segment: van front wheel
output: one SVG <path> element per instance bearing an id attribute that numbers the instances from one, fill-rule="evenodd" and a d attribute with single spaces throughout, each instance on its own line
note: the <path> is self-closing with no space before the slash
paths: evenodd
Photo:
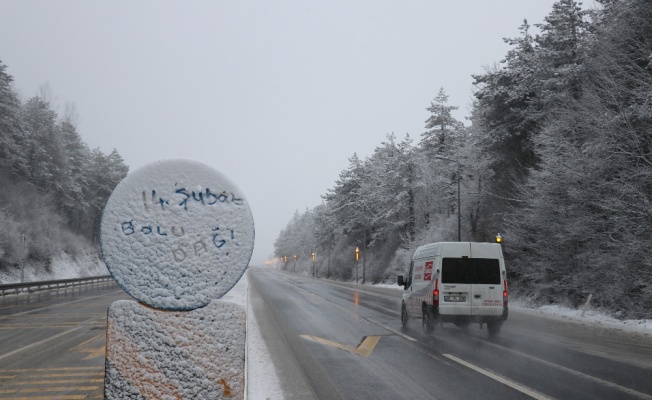
<path id="1" fill-rule="evenodd" d="M 403 327 L 406 327 L 408 323 L 409 318 L 406 307 L 405 303 L 403 301 L 401 309 L 401 322 Z"/>
<path id="2" fill-rule="evenodd" d="M 433 332 L 435 326 L 430 313 L 427 308 L 428 307 L 423 307 L 422 318 L 422 326 L 424 333 L 428 334 Z"/>

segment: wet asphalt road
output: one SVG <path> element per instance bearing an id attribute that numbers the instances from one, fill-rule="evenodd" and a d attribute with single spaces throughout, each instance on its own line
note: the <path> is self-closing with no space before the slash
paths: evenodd
<path id="1" fill-rule="evenodd" d="M 304 277 L 267 269 L 251 269 L 249 273 L 250 301 L 288 399 L 541 399 L 652 399 L 652 337 L 598 326 L 587 326 L 558 317 L 552 317 L 530 310 L 512 309 L 498 338 L 490 339 L 486 329 L 480 330 L 476 324 L 462 330 L 451 324 L 438 325 L 432 334 L 423 334 L 419 319 L 411 320 L 405 329 L 400 324 L 400 290 L 370 288 Z"/>
<path id="2" fill-rule="evenodd" d="M 492 340 L 474 324 L 464 331 L 452 325 L 437 326 L 434 333 L 427 335 L 421 331 L 420 320 L 412 320 L 404 330 L 400 322 L 400 291 L 365 287 L 297 276 L 278 271 L 253 268 L 248 272 L 251 304 L 288 399 L 504 399 L 539 398 L 575 399 L 652 399 L 652 337 L 596 326 L 586 326 L 561 318 L 551 318 L 533 311 L 512 309 L 499 337 Z M 0 399 L 102 399 L 107 308 L 113 301 L 130 298 L 116 285 L 111 283 L 0 298 Z M 249 376 L 249 384 L 256 384 L 256 377 Z"/>
<path id="3" fill-rule="evenodd" d="M 103 399 L 103 393 L 107 308 L 116 300 L 130 298 L 113 281 L 63 289 L 0 297 L 0 399 L 11 400 L 26 399 L 45 400 Z"/>

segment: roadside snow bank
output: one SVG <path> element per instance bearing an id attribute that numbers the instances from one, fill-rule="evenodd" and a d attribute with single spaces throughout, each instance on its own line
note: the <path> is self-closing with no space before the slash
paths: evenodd
<path id="1" fill-rule="evenodd" d="M 549 305 L 536 308 L 526 307 L 521 305 L 513 301 L 511 307 L 517 308 L 521 311 L 532 313 L 540 313 L 573 321 L 588 325 L 596 325 L 625 331 L 642 333 L 647 335 L 652 334 L 652 320 L 620 320 L 601 312 L 588 307 L 583 315 L 582 309 L 574 309 L 558 305 Z"/>
<path id="2" fill-rule="evenodd" d="M 249 400 L 282 400 L 284 397 L 274 364 L 272 363 L 270 354 L 262 338 L 262 334 L 249 303 L 248 276 L 246 272 L 235 286 L 221 298 L 225 301 L 241 305 L 247 309 L 247 320 L 246 367 L 246 373 L 245 377 L 246 387 L 246 398 Z"/>

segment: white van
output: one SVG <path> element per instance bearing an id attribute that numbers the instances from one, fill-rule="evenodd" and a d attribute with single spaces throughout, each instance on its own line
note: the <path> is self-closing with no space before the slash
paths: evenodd
<path id="1" fill-rule="evenodd" d="M 408 277 L 398 276 L 398 284 L 404 287 L 401 315 L 402 323 L 405 327 L 410 317 L 421 317 L 423 330 L 428 333 L 433 331 L 436 323 L 451 322 L 463 328 L 474 322 L 479 323 L 481 329 L 486 322 L 490 336 L 499 334 L 503 322 L 508 318 L 508 292 L 505 266 L 501 246 L 497 243 L 455 242 L 439 242 L 418 247 L 413 256 Z"/>

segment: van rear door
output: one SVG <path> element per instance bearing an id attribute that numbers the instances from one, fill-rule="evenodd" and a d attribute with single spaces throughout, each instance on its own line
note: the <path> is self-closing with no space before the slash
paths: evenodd
<path id="1" fill-rule="evenodd" d="M 440 299 L 440 310 L 442 314 L 459 315 L 500 315 L 502 311 L 502 294 L 500 268 L 499 259 L 461 257 L 457 258 L 445 257 L 442 261 L 442 293 Z"/>
<path id="2" fill-rule="evenodd" d="M 494 258 L 473 258 L 474 272 L 474 281 L 472 287 L 472 311 L 473 315 L 501 315 L 503 306 L 502 299 L 502 292 L 500 268 L 499 260 Z"/>
<path id="3" fill-rule="evenodd" d="M 440 306 L 440 313 L 446 315 L 471 315 L 472 309 L 472 281 L 468 279 L 467 273 L 469 264 L 468 257 L 459 258 L 447 257 L 443 257 L 442 261 Z"/>

